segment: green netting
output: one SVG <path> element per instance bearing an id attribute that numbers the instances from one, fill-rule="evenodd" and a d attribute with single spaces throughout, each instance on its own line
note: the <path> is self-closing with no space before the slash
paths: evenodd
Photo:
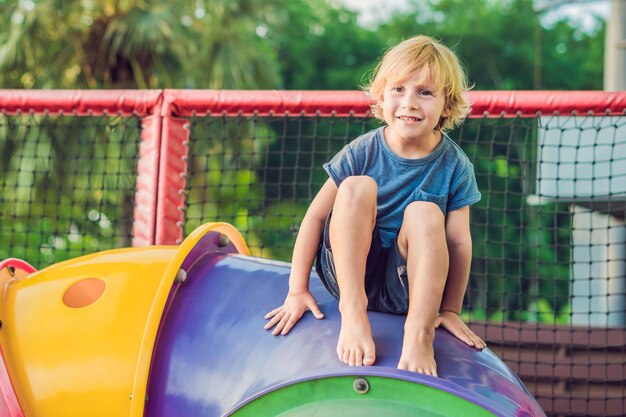
<path id="1" fill-rule="evenodd" d="M 36 267 L 43 267 L 62 260 L 105 249 L 129 246 L 132 235 L 134 200 L 137 171 L 138 145 L 140 141 L 140 119 L 136 117 L 77 117 L 70 115 L 9 115 L 0 113 L 0 259 L 15 257 L 26 260 Z"/>
<path id="2" fill-rule="evenodd" d="M 471 281 L 466 300 L 466 314 L 473 319 L 514 320 L 566 323 L 569 319 L 569 295 L 571 215 L 567 204 L 554 201 L 536 205 L 527 203 L 535 188 L 538 120 L 530 118 L 508 119 L 469 119 L 460 130 L 449 133 L 472 159 L 483 198 L 472 210 L 472 227 L 474 250 Z M 195 117 L 191 122 L 187 209 L 185 235 L 206 221 L 225 221 L 233 224 L 243 233 L 254 255 L 274 259 L 289 261 L 299 224 L 311 200 L 328 177 L 321 166 L 349 141 L 378 124 L 372 119 L 346 118 L 255 118 Z"/>
<path id="3" fill-rule="evenodd" d="M 473 118 L 449 134 L 471 158 L 483 199 L 470 210 L 474 257 L 462 316 L 489 337 L 490 345 L 522 378 L 550 415 L 611 416 L 626 406 L 626 360 L 624 323 L 626 318 L 626 117 L 539 116 L 535 117 Z M 65 259 L 105 249 L 131 245 L 142 118 L 138 116 L 10 115 L 0 112 L 0 259 L 17 256 L 40 268 Z M 356 117 L 253 116 L 191 116 L 184 226 L 185 236 L 202 223 L 214 221 L 230 222 L 241 231 L 255 256 L 289 261 L 297 231 L 308 205 L 328 177 L 321 166 L 348 142 L 379 124 L 373 119 Z M 160 205 L 174 204 L 165 196 L 151 196 Z M 152 173 L 164 182 L 171 173 Z M 153 187 L 150 192 L 157 193 L 165 188 Z"/>

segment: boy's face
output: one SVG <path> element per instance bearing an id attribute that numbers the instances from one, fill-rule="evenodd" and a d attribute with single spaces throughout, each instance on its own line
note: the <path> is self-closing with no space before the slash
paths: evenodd
<path id="1" fill-rule="evenodd" d="M 442 115 L 444 116 L 445 96 L 442 88 L 437 86 L 426 68 L 422 67 L 405 78 L 395 81 L 390 81 L 386 83 L 381 105 L 385 121 L 389 127 L 387 131 L 389 141 L 408 141 L 429 144 L 434 140 L 439 141 L 439 134 L 434 131 L 439 122 Z"/>

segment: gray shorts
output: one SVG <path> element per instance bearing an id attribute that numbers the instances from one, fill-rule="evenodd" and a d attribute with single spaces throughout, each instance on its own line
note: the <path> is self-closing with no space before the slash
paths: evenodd
<path id="1" fill-rule="evenodd" d="M 408 282 L 406 270 L 406 262 L 399 253 L 396 242 L 391 247 L 386 248 L 381 245 L 378 230 L 374 228 L 370 250 L 367 257 L 365 277 L 365 288 L 368 301 L 368 310 L 397 314 L 405 314 L 408 309 Z M 329 238 L 329 228 L 332 210 L 326 220 L 317 256 L 316 269 L 323 284 L 332 296 L 339 299 L 340 295 L 336 275 L 332 250 Z"/>

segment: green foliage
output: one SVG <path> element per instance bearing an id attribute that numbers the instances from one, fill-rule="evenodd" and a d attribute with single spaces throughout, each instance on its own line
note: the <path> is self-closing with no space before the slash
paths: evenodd
<path id="1" fill-rule="evenodd" d="M 599 20 L 595 29 L 585 32 L 562 20 L 545 27 L 531 0 L 442 0 L 414 1 L 410 10 L 400 12 L 375 27 L 359 27 L 355 13 L 329 0 L 209 0 L 160 2 L 152 0 L 0 0 L 0 88 L 75 88 L 356 89 L 384 50 L 407 37 L 422 33 L 441 39 L 458 53 L 477 89 L 601 89 L 605 24 Z M 114 118 L 102 118 L 96 123 L 59 118 L 0 117 L 0 257 L 17 256 L 42 265 L 104 248 L 129 245 L 131 233 L 138 120 L 123 126 Z M 229 221 L 243 231 L 255 254 L 288 261 L 301 217 L 327 175 L 319 168 L 340 146 L 376 124 L 372 121 L 347 124 L 326 120 L 299 120 L 286 124 L 278 119 L 264 122 L 217 118 L 193 119 L 185 233 L 206 221 Z M 458 134 L 459 142 L 474 162 L 481 190 L 492 190 L 473 210 L 474 261 L 467 304 L 472 319 L 550 321 L 563 322 L 568 320 L 569 262 L 569 236 L 570 220 L 567 208 L 559 205 L 529 206 L 525 200 L 532 187 L 535 125 L 517 120 L 503 130 L 467 123 Z"/>
<path id="2" fill-rule="evenodd" d="M 596 18 L 598 29 L 590 34 L 571 26 L 567 21 L 559 21 L 551 28 L 542 30 L 541 34 L 543 43 L 542 56 L 543 67 L 541 72 L 542 82 L 536 88 L 551 89 L 593 90 L 602 89 L 603 78 L 602 74 L 604 61 L 604 49 L 603 45 L 604 33 L 606 29 L 604 21 Z"/>
<path id="3" fill-rule="evenodd" d="M 0 0 L 0 81 L 0 88 L 216 88 L 355 89 L 384 50 L 402 39 L 421 33 L 440 38 L 457 52 L 466 66 L 477 89 L 596 89 L 601 87 L 605 23 L 599 19 L 592 32 L 583 32 L 564 19 L 546 27 L 542 26 L 540 14 L 534 10 L 532 0 L 434 0 L 413 2 L 412 9 L 397 14 L 377 27 L 367 28 L 358 26 L 356 13 L 327 0 L 241 0 L 237 1 L 211 0 L 161 2 L 140 0 L 39 0 L 17 2 Z"/>
<path id="4" fill-rule="evenodd" d="M 364 73 L 369 70 L 386 46 L 379 32 L 359 27 L 356 20 L 357 16 L 355 12 L 337 7 L 329 7 L 328 2 L 323 0 L 317 0 L 309 2 L 291 2 L 288 7 L 290 24 L 276 35 L 276 43 L 282 78 L 281 88 L 290 89 L 305 89 L 352 90 L 359 87 Z"/>
<path id="5" fill-rule="evenodd" d="M 468 70 L 470 79 L 477 90 L 550 89 L 572 90 L 601 88 L 603 65 L 603 48 L 605 25 L 598 18 L 598 24 L 592 32 L 586 33 L 575 27 L 565 20 L 559 21 L 550 27 L 542 27 L 541 15 L 533 10 L 533 0 L 490 1 L 486 0 L 431 0 L 427 2 L 415 2 L 415 10 L 398 15 L 378 29 L 386 35 L 385 44 L 390 45 L 413 34 L 422 33 L 439 38 L 455 50 Z"/>
<path id="6" fill-rule="evenodd" d="M 273 47 L 258 29 L 270 26 L 279 27 L 286 22 L 274 17 L 276 10 L 281 10 L 284 0 L 231 2 L 218 0 L 190 2 L 184 1 L 163 2 L 138 0 L 74 1 L 40 0 L 15 3 L 0 3 L 0 27 L 9 29 L 0 33 L 0 87 L 57 88 L 269 88 L 278 86 L 278 71 Z"/>
<path id="7" fill-rule="evenodd" d="M 64 116 L 5 116 L 0 114 L 0 154 L 7 159 L 0 170 L 0 258 L 21 257 L 39 267 L 94 251 L 130 245 L 139 137 L 139 120 L 135 118 L 98 117 L 84 119 Z"/>
<path id="8" fill-rule="evenodd" d="M 461 129 L 453 134 L 473 162 L 479 187 L 483 194 L 483 199 L 472 208 L 473 263 L 466 308 L 481 317 L 492 319 L 547 321 L 545 303 L 549 303 L 550 312 L 559 311 L 569 303 L 569 270 L 571 261 L 569 248 L 570 214 L 566 205 L 554 203 L 541 206 L 528 205 L 526 199 L 534 188 L 534 152 L 538 127 L 535 119 L 521 118 L 508 120 L 472 119 L 467 121 Z M 529 313 L 534 307 L 535 315 Z M 543 304 L 537 304 L 540 298 Z"/>
<path id="9" fill-rule="evenodd" d="M 256 256 L 287 261 L 291 260 L 293 245 L 299 226 L 298 222 L 303 218 L 308 206 L 307 202 L 302 201 L 298 202 L 292 201 L 286 202 L 279 202 L 271 204 L 262 212 L 251 216 L 249 220 L 249 231 L 247 241 L 252 251 Z"/>

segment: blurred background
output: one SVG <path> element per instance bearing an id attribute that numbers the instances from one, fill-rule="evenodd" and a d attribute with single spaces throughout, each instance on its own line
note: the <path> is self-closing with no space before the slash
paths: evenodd
<path id="1" fill-rule="evenodd" d="M 456 51 L 468 69 L 477 90 L 544 89 L 603 89 L 607 19 L 611 14 L 611 1 L 511 0 L 175 0 L 166 1 L 131 0 L 0 0 L 0 88 L 142 88 L 259 89 L 357 89 L 382 52 L 402 39 L 420 33 L 439 38 Z M 613 0 L 614 8 L 622 8 L 623 0 Z"/>
<path id="2" fill-rule="evenodd" d="M 383 52 L 407 37 L 423 33 L 440 39 L 458 53 L 476 90 L 595 90 L 623 88 L 624 59 L 619 56 L 625 1 L 509 0 L 156 0 L 0 0 L 0 89 L 211 89 L 354 90 L 361 86 Z M 89 252 L 131 245 L 140 125 L 139 118 L 6 115 L 0 114 L 0 258 L 21 257 L 40 267 Z M 520 118 L 495 124 L 475 119 L 450 134 L 472 158 L 485 197 L 473 210 L 474 260 L 467 305 L 475 318 L 508 319 L 565 323 L 571 322 L 575 243 L 572 239 L 574 217 L 570 200 L 542 200 L 536 163 L 542 131 L 554 130 L 558 141 L 565 137 L 561 123 Z M 184 235 L 206 221 L 229 221 L 242 231 L 256 256 L 289 261 L 298 225 L 311 199 L 326 177 L 321 167 L 343 144 L 376 125 L 376 120 L 232 119 L 194 117 L 190 121 L 190 150 Z M 589 141 L 592 146 L 599 131 L 594 124 Z M 622 225 L 625 212 L 618 205 L 617 222 Z M 592 313 L 585 307 L 585 324 Z M 608 119 L 609 127 L 622 123 Z M 620 311 L 618 324 L 625 322 Z"/>
<path id="3" fill-rule="evenodd" d="M 154 1 L 142 0 L 0 0 L 0 89 L 207 89 L 358 90 L 382 53 L 401 40 L 419 33 L 438 37 L 457 52 L 467 69 L 475 90 L 602 90 L 605 86 L 605 47 L 609 17 L 623 13 L 624 1 L 496 0 L 190 0 Z M 0 111 L 0 258 L 21 257 L 40 267 L 88 252 L 131 245 L 140 123 L 139 118 L 3 115 Z M 508 319 L 569 323 L 571 317 L 572 249 L 570 244 L 573 216 L 567 203 L 538 204 L 526 201 L 535 191 L 538 120 L 522 119 L 491 125 L 480 120 L 468 121 L 462 130 L 450 134 L 473 159 L 480 187 L 486 196 L 473 212 L 475 249 L 468 301 L 475 318 Z M 206 221 L 227 221 L 241 229 L 256 256 L 289 261 L 299 223 L 316 190 L 327 178 L 321 167 L 344 143 L 377 124 L 374 120 L 230 119 L 192 117 L 184 235 Z M 546 126 L 561 137 L 561 126 Z M 610 23 L 620 30 L 621 19 Z M 591 141 L 598 135 L 594 126 Z"/>
<path id="4" fill-rule="evenodd" d="M 40 92 L 8 92 L 2 89 L 153 89 L 152 95 L 162 94 L 164 89 L 197 89 L 200 97 L 211 95 L 205 90 L 358 90 L 384 51 L 407 37 L 423 33 L 442 40 L 459 55 L 476 90 L 584 90 L 582 107 L 590 90 L 626 91 L 626 0 L 183 0 L 0 0 L 0 258 L 21 257 L 39 268 L 87 253 L 133 245 L 137 213 L 158 213 L 141 195 L 144 161 L 151 159 L 153 108 L 131 114 L 54 112 L 30 110 Z M 483 327 L 485 338 L 520 376 L 551 416 L 622 416 L 626 403 L 626 119 L 617 106 L 613 115 L 547 111 L 522 117 L 477 114 L 449 134 L 471 158 L 484 199 L 472 208 L 473 261 L 463 317 Z M 206 221 L 225 221 L 240 229 L 255 256 L 289 262 L 300 222 L 310 202 L 327 177 L 320 166 L 353 138 L 379 124 L 370 117 L 349 115 L 207 114 L 206 102 L 176 119 L 180 130 L 157 129 L 158 140 L 186 153 L 160 153 L 159 183 L 168 185 L 153 189 L 156 198 L 182 216 L 169 219 L 186 236 Z M 83 93 L 58 93 L 59 99 L 83 99 Z M 3 108 L 3 98 L 18 104 L 17 111 Z M 518 104 L 514 95 L 504 91 L 512 108 Z M 131 94 L 122 90 L 117 97 L 121 103 Z M 555 94 L 544 94 L 549 109 Z M 169 176 L 186 179 L 172 186 Z"/>

